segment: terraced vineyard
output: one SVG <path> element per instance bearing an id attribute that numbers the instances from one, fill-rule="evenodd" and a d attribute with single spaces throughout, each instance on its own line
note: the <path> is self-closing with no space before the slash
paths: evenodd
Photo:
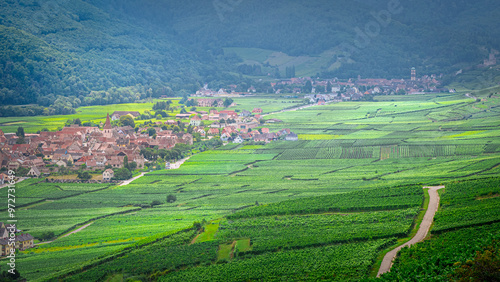
<path id="1" fill-rule="evenodd" d="M 381 276 L 383 281 L 419 281 L 431 278 L 436 281 L 462 278 L 460 269 L 470 269 L 475 264 L 480 265 L 484 268 L 474 278 L 484 281 L 494 281 L 498 275 L 498 270 L 491 272 L 485 271 L 489 266 L 486 260 L 479 261 L 482 254 L 487 254 L 482 257 L 492 261 L 498 261 L 500 255 L 498 251 L 500 247 L 500 221 L 498 196 L 500 191 L 498 178 L 485 179 L 456 182 L 448 184 L 441 198 L 441 208 L 435 216 L 435 225 L 431 232 L 435 234 L 431 239 L 401 251 L 394 264 L 392 271 Z"/>
<path id="2" fill-rule="evenodd" d="M 288 128 L 304 138 L 296 142 L 278 141 L 263 145 L 229 145 L 193 156 L 178 169 L 151 172 L 126 186 L 49 184 L 42 180 L 25 180 L 17 185 L 18 227 L 38 237 L 47 232 L 54 232 L 56 241 L 20 253 L 15 260 L 21 275 L 29 280 L 60 278 L 64 280 L 109 280 L 210 281 L 239 280 L 318 280 L 358 281 L 369 277 L 381 252 L 410 235 L 417 223 L 424 203 L 423 186 L 445 184 L 441 208 L 438 212 L 432 233 L 437 238 L 470 230 L 470 234 L 483 234 L 486 229 L 498 232 L 498 184 L 495 179 L 500 175 L 500 122 L 497 111 L 500 100 L 487 91 L 483 95 L 484 101 L 467 98 L 462 93 L 433 95 L 381 97 L 381 102 L 345 102 L 274 114 L 265 117 L 281 119 L 283 123 L 266 124 L 271 130 Z M 266 97 L 269 111 L 282 106 L 279 99 Z M 91 222 L 90 227 L 64 238 L 58 236 Z M 166 201 L 167 195 L 176 195 L 176 201 L 170 204 Z M 0 195 L 6 196 L 7 191 L 0 188 Z M 241 103 L 254 103 L 259 97 Z M 160 205 L 151 206 L 152 201 L 160 201 Z M 449 271 L 455 269 L 447 263 Z"/>

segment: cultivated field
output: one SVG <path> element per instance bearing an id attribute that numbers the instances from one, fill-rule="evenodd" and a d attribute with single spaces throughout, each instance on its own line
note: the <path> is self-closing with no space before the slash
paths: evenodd
<path id="1" fill-rule="evenodd" d="M 299 134 L 300 141 L 293 142 L 279 141 L 264 145 L 234 145 L 194 155 L 178 169 L 152 172 L 126 186 L 50 184 L 32 180 L 21 182 L 17 188 L 19 227 L 35 236 L 51 230 L 58 236 L 90 222 L 94 223 L 79 232 L 19 254 L 16 263 L 22 275 L 30 280 L 58 277 L 73 281 L 144 279 L 157 279 L 161 281 L 198 281 L 278 279 L 356 281 L 371 276 L 383 250 L 407 239 L 415 229 L 424 207 L 424 185 L 447 184 L 442 192 L 442 208 L 438 211 L 432 233 L 438 237 L 429 241 L 433 244 L 456 234 L 493 231 L 498 234 L 498 226 L 489 224 L 500 220 L 498 177 L 500 170 L 500 99 L 483 94 L 485 101 L 478 102 L 461 94 L 383 97 L 377 102 L 347 102 L 270 115 L 285 122 L 269 125 L 271 130 L 288 128 Z M 294 104 L 287 100 L 267 97 L 234 99 L 244 110 L 264 101 L 262 108 L 269 112 Z M 474 257 L 474 250 L 459 258 L 463 262 Z M 168 194 L 176 195 L 176 203 L 165 203 Z M 157 199 L 163 203 L 153 208 L 146 206 Z M 402 259 L 395 267 L 406 268 Z M 487 240 L 469 250 L 488 244 Z"/>

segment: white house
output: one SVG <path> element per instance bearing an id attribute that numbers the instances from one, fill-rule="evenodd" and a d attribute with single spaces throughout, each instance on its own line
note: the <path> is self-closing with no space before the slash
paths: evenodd
<path id="1" fill-rule="evenodd" d="M 103 182 L 106 182 L 111 181 L 111 180 L 114 176 L 114 171 L 111 169 L 106 169 L 103 173 Z"/>
<path id="2" fill-rule="evenodd" d="M 203 137 L 207 136 L 206 135 L 206 131 L 203 129 L 198 129 L 198 133 Z"/>
<path id="3" fill-rule="evenodd" d="M 41 174 L 37 167 L 31 167 L 31 168 L 27 175 L 30 176 L 35 177 L 39 177 Z"/>
<path id="4" fill-rule="evenodd" d="M 240 143 L 240 144 L 244 142 L 242 141 L 244 141 L 240 135 L 238 135 L 238 136 L 234 138 L 233 143 Z"/>
<path id="5" fill-rule="evenodd" d="M 200 126 L 201 122 L 202 121 L 200 117 L 196 116 L 194 116 L 190 121 L 190 125 L 195 126 Z"/>
<path id="6" fill-rule="evenodd" d="M 287 141 L 298 141 L 298 135 L 292 132 L 286 136 L 285 139 Z"/>
<path id="7" fill-rule="evenodd" d="M 222 140 L 220 141 L 227 142 L 229 140 L 230 136 L 229 134 L 225 133 L 223 133 L 220 138 Z"/>

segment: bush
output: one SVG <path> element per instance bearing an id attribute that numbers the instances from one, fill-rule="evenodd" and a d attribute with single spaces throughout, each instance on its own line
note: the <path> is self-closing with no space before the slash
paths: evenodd
<path id="1" fill-rule="evenodd" d="M 167 201 L 168 203 L 172 203 L 176 201 L 176 196 L 171 194 L 167 196 Z"/>
<path id="2" fill-rule="evenodd" d="M 55 237 L 55 236 L 54 232 L 45 232 L 43 233 L 39 236 L 40 241 L 41 240 L 44 241 L 49 240 Z"/>

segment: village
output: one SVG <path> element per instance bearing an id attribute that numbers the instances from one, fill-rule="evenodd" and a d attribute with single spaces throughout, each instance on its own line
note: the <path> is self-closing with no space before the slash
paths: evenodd
<path id="1" fill-rule="evenodd" d="M 112 126 L 110 121 L 115 121 L 124 116 L 135 118 L 139 117 L 139 112 L 131 111 L 121 111 L 108 114 L 102 128 L 72 124 L 56 132 L 45 131 L 35 134 L 25 134 L 22 141 L 15 133 L 4 133 L 0 129 L 0 163 L 2 169 L 0 175 L 0 186 L 7 181 L 6 170 L 19 172 L 24 169 L 26 177 L 47 177 L 54 174 L 67 173 L 75 173 L 79 171 L 102 171 L 102 182 L 114 181 L 114 170 L 128 166 L 125 162 L 132 164 L 135 169 L 145 169 L 149 163 L 157 160 L 147 160 L 141 150 L 146 148 L 172 150 L 178 143 L 192 146 L 196 135 L 197 141 L 208 140 L 216 138 L 225 143 L 262 142 L 266 143 L 280 139 L 291 141 L 297 141 L 299 137 L 288 129 L 284 129 L 278 132 L 270 132 L 269 128 L 263 127 L 262 108 L 254 108 L 252 112 L 245 110 L 239 112 L 228 110 L 193 111 L 176 115 L 175 120 L 158 121 L 154 123 L 135 127 L 128 126 Z M 201 107 L 208 107 L 221 102 L 221 99 L 197 99 L 197 105 Z M 53 181 L 75 182 L 82 180 L 74 179 L 58 180 L 50 179 Z M 282 121 L 275 119 L 268 119 L 266 123 L 278 123 Z M 87 180 L 87 182 L 95 182 L 98 180 Z"/>
<path id="2" fill-rule="evenodd" d="M 319 100 L 340 102 L 343 101 L 357 101 L 365 99 L 371 95 L 396 95 L 417 94 L 441 92 L 453 92 L 453 89 L 440 88 L 440 79 L 443 75 L 424 75 L 418 78 L 416 68 L 410 68 L 410 79 L 392 79 L 370 78 L 361 78 L 360 76 L 346 80 L 341 80 L 336 78 L 328 79 L 323 79 L 307 77 L 294 77 L 271 82 L 269 91 L 275 94 L 290 95 L 302 95 L 313 103 L 318 102 Z M 195 97 L 237 97 L 253 95 L 258 91 L 254 86 L 250 86 L 246 92 L 237 92 L 238 85 L 229 85 L 227 89 L 212 90 L 206 85 L 190 96 Z M 262 91 L 265 89 L 258 89 Z"/>

